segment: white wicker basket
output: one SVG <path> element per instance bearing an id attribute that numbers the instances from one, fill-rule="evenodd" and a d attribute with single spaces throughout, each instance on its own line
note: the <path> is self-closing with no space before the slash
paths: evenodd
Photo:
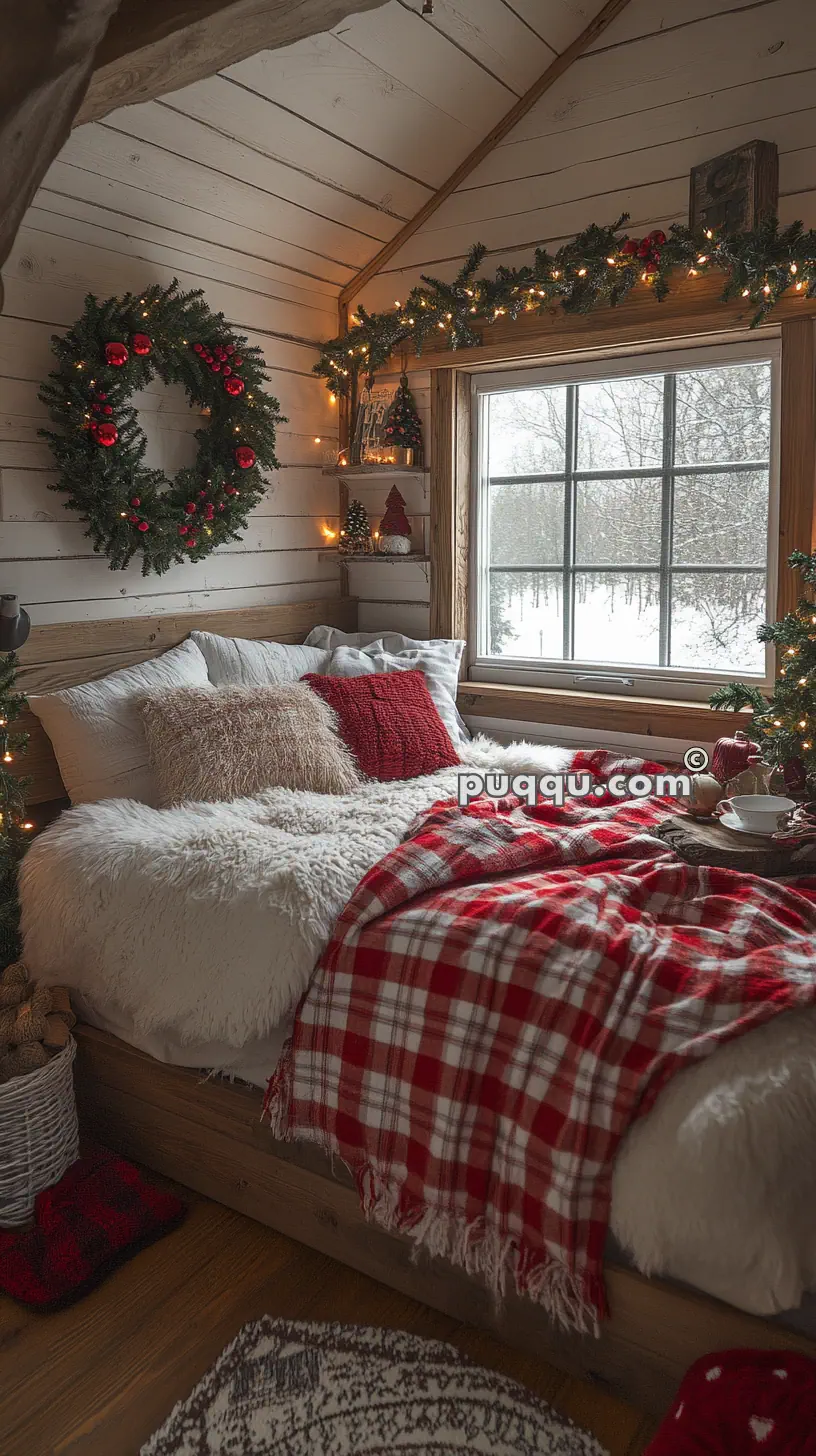
<path id="1" fill-rule="evenodd" d="M 73 1065 L 77 1045 L 71 1037 L 68 1044 L 43 1067 L 0 1085 L 0 1227 L 16 1227 L 27 1223 L 33 1215 L 35 1198 L 40 1191 L 56 1183 L 79 1154 L 77 1116 L 73 1084 Z"/>

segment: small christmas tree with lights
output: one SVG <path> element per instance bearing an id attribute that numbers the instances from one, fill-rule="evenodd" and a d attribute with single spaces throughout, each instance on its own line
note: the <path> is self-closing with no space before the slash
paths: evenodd
<path id="1" fill-rule="evenodd" d="M 0 656 L 0 970 L 18 959 L 20 952 L 17 877 L 19 863 L 29 843 L 32 825 L 27 819 L 25 811 L 25 792 L 30 780 L 18 778 L 8 767 L 27 749 L 28 734 L 12 731 L 12 727 L 26 705 L 25 696 L 13 691 L 18 665 L 16 653 Z"/>
<path id="2" fill-rule="evenodd" d="M 418 465 L 422 463 L 423 445 L 421 421 L 410 389 L 407 375 L 403 373 L 388 415 L 383 434 L 383 442 L 386 447 L 413 451 L 410 464 Z"/>
<path id="3" fill-rule="evenodd" d="M 757 737 L 767 760 L 788 770 L 800 764 L 812 788 L 816 782 L 816 601 L 801 596 L 795 610 L 778 622 L 762 625 L 757 634 L 760 641 L 773 643 L 777 650 L 779 666 L 773 695 L 769 701 L 757 688 L 741 683 L 729 684 L 717 690 L 709 700 L 713 708 L 737 711 L 748 706 L 753 709 L 752 734 Z M 796 551 L 789 558 L 789 564 L 800 572 L 808 586 L 816 586 L 816 555 Z"/>
<path id="4" fill-rule="evenodd" d="M 338 551 L 343 555 L 359 554 L 370 554 L 373 550 L 368 514 L 362 503 L 355 499 L 350 502 L 343 527 L 340 532 Z"/>

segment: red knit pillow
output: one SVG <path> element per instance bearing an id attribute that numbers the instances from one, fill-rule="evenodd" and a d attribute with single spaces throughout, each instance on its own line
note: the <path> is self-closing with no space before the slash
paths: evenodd
<path id="1" fill-rule="evenodd" d="M 357 759 L 360 769 L 370 778 L 381 780 L 409 779 L 457 765 L 459 758 L 428 690 L 423 673 L 419 669 L 351 678 L 332 677 L 307 673 L 302 679 L 333 708 L 338 718 L 340 734 Z"/>

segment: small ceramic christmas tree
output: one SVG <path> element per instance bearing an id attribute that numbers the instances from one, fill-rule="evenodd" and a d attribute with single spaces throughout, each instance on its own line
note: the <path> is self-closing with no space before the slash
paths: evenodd
<path id="1" fill-rule="evenodd" d="M 408 465 L 418 465 L 422 463 L 423 444 L 421 423 L 409 385 L 407 375 L 402 373 L 398 388 L 390 408 L 383 434 L 383 442 L 390 454 L 393 449 L 397 463 Z"/>
<path id="2" fill-rule="evenodd" d="M 359 554 L 370 554 L 373 550 L 373 543 L 371 538 L 369 518 L 366 509 L 360 501 L 355 499 L 351 501 L 348 508 L 344 525 L 340 532 L 338 548 L 340 554 L 346 555 Z"/>
<path id="3" fill-rule="evenodd" d="M 405 511 L 405 502 L 398 488 L 393 486 L 387 498 L 385 513 L 379 525 L 378 549 L 382 554 L 408 555 L 411 548 L 411 526 Z"/>

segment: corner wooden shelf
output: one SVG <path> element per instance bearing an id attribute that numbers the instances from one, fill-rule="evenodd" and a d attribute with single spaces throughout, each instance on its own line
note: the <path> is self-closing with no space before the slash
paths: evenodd
<path id="1" fill-rule="evenodd" d="M 336 560 L 343 564 L 367 562 L 377 562 L 395 564 L 411 563 L 413 564 L 430 563 L 430 556 L 424 553 L 414 552 L 403 554 L 389 554 L 376 552 L 366 553 L 340 554 L 337 549 L 318 551 L 318 561 L 329 561 Z"/>
<path id="2" fill-rule="evenodd" d="M 429 467 L 423 467 L 377 464 L 358 464 L 346 466 L 329 466 L 323 467 L 322 475 L 337 477 L 352 478 L 360 476 L 389 477 L 395 474 L 418 477 L 427 476 L 430 472 Z"/>

